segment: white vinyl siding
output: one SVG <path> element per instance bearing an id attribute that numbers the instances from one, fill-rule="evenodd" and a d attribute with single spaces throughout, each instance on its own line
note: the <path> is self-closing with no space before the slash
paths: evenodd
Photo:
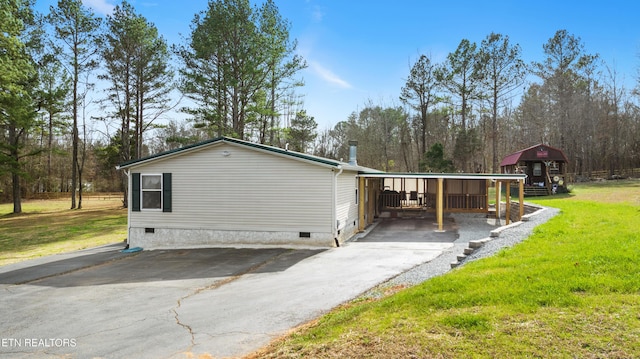
<path id="1" fill-rule="evenodd" d="M 333 171 L 329 168 L 241 146 L 222 143 L 210 147 L 142 165 L 133 167 L 130 172 L 150 173 L 172 172 L 172 196 L 173 204 L 171 213 L 149 212 L 131 212 L 130 227 L 141 227 L 252 231 L 331 232 L 332 196 Z"/>
<path id="2" fill-rule="evenodd" d="M 352 231 L 356 227 L 353 222 L 358 220 L 358 208 L 356 198 L 356 172 L 345 171 L 337 177 L 337 193 L 336 216 L 339 223 L 339 230 L 343 231 L 345 230 Z M 345 234 L 342 232 L 341 236 Z"/>

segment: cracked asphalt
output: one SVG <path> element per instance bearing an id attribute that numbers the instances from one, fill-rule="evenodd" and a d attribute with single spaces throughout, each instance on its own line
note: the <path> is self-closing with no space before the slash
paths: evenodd
<path id="1" fill-rule="evenodd" d="M 424 235 L 432 230 L 418 231 L 412 241 L 410 232 L 398 234 L 379 232 L 368 242 L 366 237 L 337 248 L 324 249 L 248 248 L 218 248 L 145 251 L 130 254 L 120 253 L 123 243 L 0 267 L 0 358 L 187 358 L 207 354 L 215 358 L 242 357 L 262 347 L 291 329 L 314 319 L 341 304 L 353 299 L 373 287 L 417 265 L 432 260 L 451 247 L 457 235 L 454 227 L 445 233 L 437 233 L 437 238 Z"/>

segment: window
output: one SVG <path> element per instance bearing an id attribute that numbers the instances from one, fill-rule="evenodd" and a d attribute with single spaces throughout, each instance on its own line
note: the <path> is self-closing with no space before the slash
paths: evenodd
<path id="1" fill-rule="evenodd" d="M 131 205 L 132 211 L 139 211 L 142 209 L 161 210 L 164 212 L 172 212 L 172 177 L 171 173 L 155 174 L 151 174 L 131 173 Z"/>
<path id="2" fill-rule="evenodd" d="M 542 169 L 541 165 L 543 165 L 539 162 L 535 163 L 534 162 L 533 172 L 533 176 L 541 176 L 542 174 Z"/>
<path id="3" fill-rule="evenodd" d="M 141 175 L 142 209 L 162 209 L 162 175 Z"/>

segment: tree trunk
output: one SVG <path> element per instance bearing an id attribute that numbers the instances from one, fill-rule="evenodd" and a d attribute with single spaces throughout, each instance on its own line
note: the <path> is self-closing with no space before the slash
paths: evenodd
<path id="1" fill-rule="evenodd" d="M 85 113 L 83 107 L 83 139 L 86 139 L 82 143 L 82 154 L 81 158 L 78 163 L 78 170 L 77 168 L 79 185 L 78 192 L 79 197 L 78 200 L 78 209 L 82 208 L 83 187 L 83 183 L 82 176 L 86 159 L 86 140 L 87 136 L 86 132 Z"/>
<path id="2" fill-rule="evenodd" d="M 428 108 L 429 105 L 427 101 L 427 103 L 423 105 L 421 105 L 421 142 L 420 157 L 421 157 L 427 152 L 426 145 L 427 124 Z"/>
<path id="3" fill-rule="evenodd" d="M 276 88 L 277 84 L 273 82 L 271 84 L 271 112 L 269 115 L 270 120 L 269 137 L 269 142 L 268 144 L 273 146 L 275 142 L 275 134 L 274 127 L 275 129 L 276 106 Z M 275 73 L 274 76 L 275 78 Z"/>
<path id="4" fill-rule="evenodd" d="M 144 93 L 141 89 L 143 84 L 138 85 L 138 89 L 139 87 L 137 99 L 138 103 L 137 108 L 138 106 L 137 115 L 138 113 L 137 123 L 138 127 L 137 138 L 137 142 L 136 159 L 143 158 L 143 134 L 144 130 L 143 126 L 144 126 L 143 120 L 144 112 Z"/>
<path id="5" fill-rule="evenodd" d="M 492 125 L 491 129 L 492 143 L 492 173 L 499 173 L 498 152 L 497 148 L 498 146 L 498 131 L 497 110 L 498 110 L 497 106 L 498 98 L 497 86 L 494 82 L 493 104 L 492 113 Z"/>
<path id="6" fill-rule="evenodd" d="M 78 193 L 78 202 L 77 209 L 82 209 L 82 196 L 83 192 L 82 177 L 82 171 L 79 165 L 78 172 L 78 180 L 79 184 Z"/>
<path id="7" fill-rule="evenodd" d="M 234 89 L 232 99 L 232 115 L 233 131 L 237 138 L 244 141 L 244 113 L 245 115 L 244 106 L 246 105 L 246 101 L 245 94 L 241 93 L 242 89 Z"/>
<path id="8" fill-rule="evenodd" d="M 22 213 L 21 201 L 20 178 L 18 174 L 19 173 L 14 172 L 13 174 L 12 172 L 12 184 L 13 206 L 13 213 L 17 214 L 18 213 Z"/>
<path id="9" fill-rule="evenodd" d="M 11 166 L 12 182 L 13 209 L 13 213 L 17 214 L 22 212 L 21 202 L 20 179 L 18 171 L 19 171 L 19 162 L 18 144 L 19 142 L 17 130 L 14 125 L 10 124 L 8 127 L 9 140 L 10 146 L 10 156 L 12 160 Z"/>
<path id="10" fill-rule="evenodd" d="M 76 56 L 76 62 L 74 65 L 73 94 L 73 110 L 72 117 L 73 115 L 72 142 L 72 172 L 71 205 L 71 209 L 76 209 L 76 199 L 77 177 L 76 171 L 78 163 L 78 123 L 77 119 L 78 115 L 78 93 L 79 70 Z M 78 53 L 76 48 L 74 54 Z"/>
<path id="11" fill-rule="evenodd" d="M 52 173 L 51 166 L 52 158 L 53 128 L 53 123 L 54 119 L 53 117 L 53 113 L 49 112 L 48 135 L 48 142 L 47 147 L 48 151 L 47 164 L 47 172 L 46 191 L 51 192 L 53 187 L 52 182 Z"/>
<path id="12" fill-rule="evenodd" d="M 122 202 L 123 202 L 123 206 L 124 208 L 128 208 L 128 177 L 125 171 L 122 171 L 121 188 L 122 189 L 124 194 Z"/>

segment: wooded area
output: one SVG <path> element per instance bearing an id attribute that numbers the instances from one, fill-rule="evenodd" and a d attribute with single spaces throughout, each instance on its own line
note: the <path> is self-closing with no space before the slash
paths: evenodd
<path id="1" fill-rule="evenodd" d="M 397 104 L 352 104 L 359 109 L 330 129 L 318 130 L 316 120 L 304 109 L 304 99 L 299 93 L 304 85 L 300 72 L 307 66 L 289 32 L 291 24 L 281 16 L 273 0 L 253 7 L 248 0 L 210 0 L 207 9 L 194 15 L 189 36 L 182 44 L 168 44 L 156 27 L 124 0 L 106 19 L 97 16 L 79 0 L 62 0 L 46 14 L 35 14 L 32 0 L 0 0 L 0 184 L 0 200 L 14 202 L 14 213 L 21 212 L 20 198 L 43 192 L 69 192 L 70 208 L 82 208 L 82 191 L 125 191 L 127 176 L 114 170 L 117 163 L 225 135 L 336 159 L 348 158 L 348 140 L 359 140 L 358 164 L 383 170 L 406 172 L 428 171 L 499 172 L 498 162 L 507 154 L 540 142 L 563 149 L 569 159 L 569 172 L 587 179 L 596 171 L 606 171 L 611 176 L 640 167 L 640 86 L 630 90 L 621 85 L 621 74 L 594 54 L 587 53 L 580 37 L 560 29 L 542 46 L 543 62 L 526 64 L 521 57 L 522 49 L 504 34 L 489 33 L 479 45 L 464 38 L 442 63 L 436 63 L 427 55 L 422 55 L 409 67 Z M 188 120 L 167 119 L 167 112 L 178 109 L 188 116 Z"/>

